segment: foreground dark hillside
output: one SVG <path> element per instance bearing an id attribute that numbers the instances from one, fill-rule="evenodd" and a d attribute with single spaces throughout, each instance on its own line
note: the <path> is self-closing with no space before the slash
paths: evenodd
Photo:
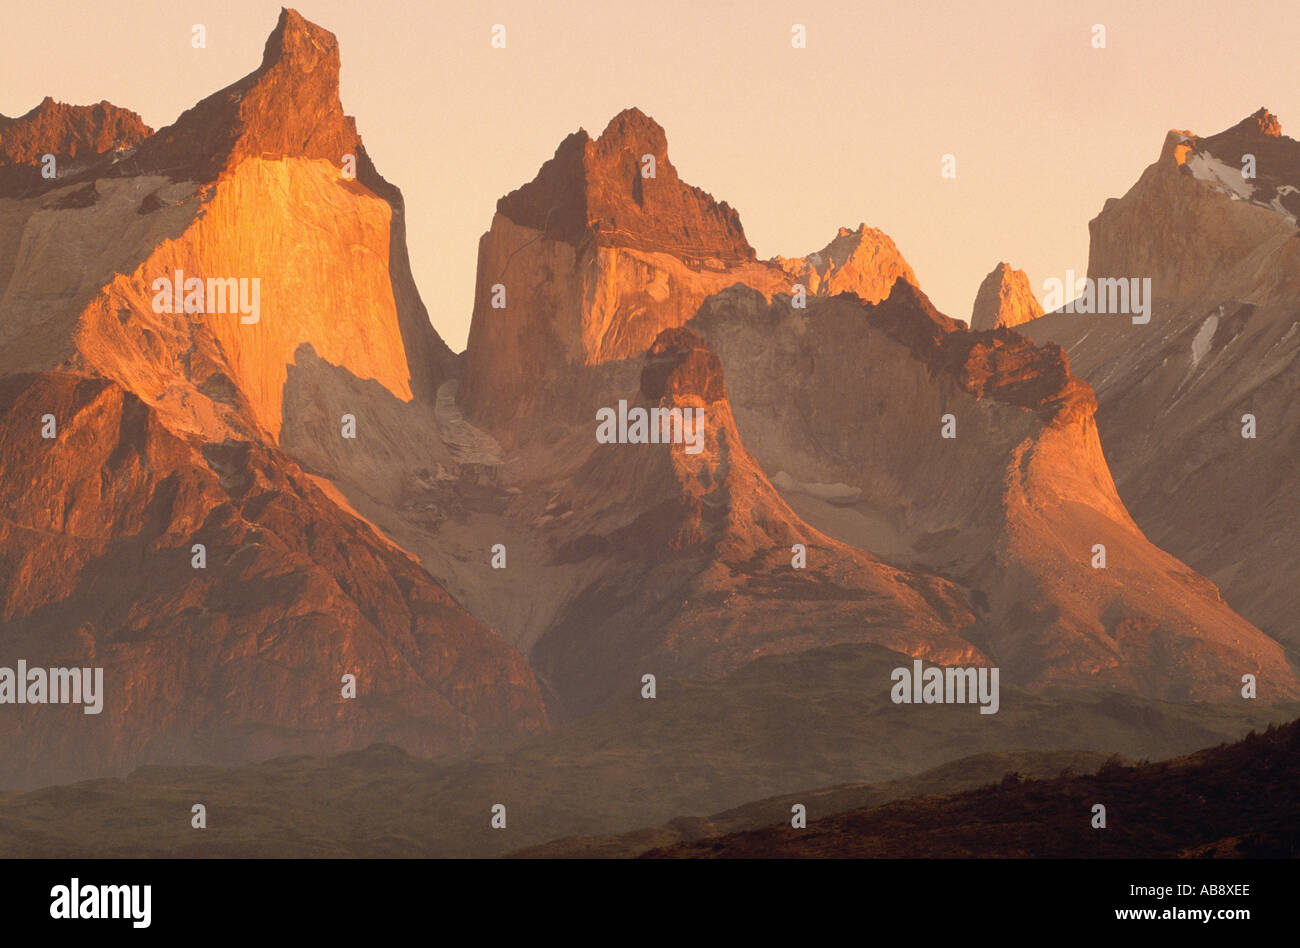
<path id="1" fill-rule="evenodd" d="M 1174 858 L 1212 857 L 1293 858 L 1300 854 L 1300 720 L 1229 744 L 1166 761 L 1126 767 L 1116 759 L 1088 777 L 1065 773 L 1051 780 L 1022 780 L 1012 773 L 997 784 L 956 794 L 924 796 L 816 819 L 810 812 L 807 830 L 779 826 L 696 841 L 647 852 L 649 858 L 957 857 Z M 1106 806 L 1106 828 L 1091 827 L 1095 804 Z"/>

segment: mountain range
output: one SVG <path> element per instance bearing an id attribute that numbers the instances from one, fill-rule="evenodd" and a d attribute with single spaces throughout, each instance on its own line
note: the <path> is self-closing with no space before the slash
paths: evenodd
<path id="1" fill-rule="evenodd" d="M 281 755 L 352 755 L 376 743 L 442 762 L 440 774 L 504 785 L 521 756 L 555 754 L 527 792 L 532 807 L 570 807 L 531 843 L 578 832 L 611 833 L 752 800 L 736 782 L 666 794 L 653 811 L 602 746 L 641 760 L 646 715 L 663 713 L 654 740 L 683 750 L 671 769 L 716 774 L 719 744 L 732 735 L 762 791 L 784 792 L 838 779 L 903 779 L 975 752 L 1182 753 L 1294 714 L 1300 633 L 1285 577 L 1300 572 L 1296 485 L 1300 147 L 1264 109 L 1209 139 L 1171 131 L 1157 162 L 1092 222 L 1088 279 L 1151 277 L 1151 322 L 1061 310 L 1043 315 L 1026 274 L 1000 262 L 977 290 L 969 326 L 938 311 L 892 238 L 860 222 L 805 257 L 758 259 L 735 208 L 678 178 L 663 127 L 635 107 L 616 114 L 600 134 L 570 133 L 530 180 L 500 199 L 480 243 L 468 349 L 455 354 L 438 335 L 410 272 L 402 194 L 377 171 L 339 97 L 340 48 L 332 33 L 284 9 L 256 69 L 155 132 L 126 108 L 43 103 L 0 129 L 0 667 L 103 667 L 103 713 L 39 704 L 0 708 L 4 787 L 23 790 L 158 767 L 254 767 Z M 890 668 L 913 663 L 997 668 L 1012 699 L 996 729 L 889 703 Z M 839 734 L 863 714 L 853 690 L 891 714 L 917 714 L 917 751 L 894 773 L 883 743 L 858 761 L 791 764 L 786 747 L 814 726 Z M 677 437 L 600 436 L 604 413 L 682 419 Z M 1070 743 L 1027 708 L 1094 731 Z M 576 798 L 605 791 L 615 802 L 583 822 Z M 505 849 L 468 834 L 446 844 L 457 855 Z M 712 713 L 725 731 L 693 744 Z M 1243 697 L 1244 675 L 1258 685 L 1258 706 Z M 679 693 L 708 697 L 664 712 Z"/>

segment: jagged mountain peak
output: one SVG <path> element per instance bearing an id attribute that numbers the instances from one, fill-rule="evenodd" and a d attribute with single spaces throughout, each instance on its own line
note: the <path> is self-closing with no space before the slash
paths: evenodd
<path id="1" fill-rule="evenodd" d="M 531 182 L 500 199 L 496 210 L 518 225 L 544 232 L 550 238 L 580 246 L 589 241 L 602 246 L 622 246 L 649 252 L 665 252 L 693 262 L 720 261 L 731 264 L 755 259 L 736 211 L 703 190 L 682 182 L 668 157 L 666 133 L 656 121 L 638 109 L 630 107 L 617 114 L 595 140 L 584 129 L 567 136 Z"/>
<path id="2" fill-rule="evenodd" d="M 772 262 L 758 260 L 745 235 L 736 210 L 681 180 L 668 157 L 666 136 L 656 120 L 634 107 L 616 114 L 595 140 L 583 129 L 567 136 L 531 181 L 500 199 L 490 229 L 480 241 L 477 291 L 459 399 L 468 416 L 506 444 L 531 437 L 538 427 L 526 420 L 531 410 L 545 410 L 540 396 L 545 383 L 569 377 L 564 367 L 624 360 L 644 353 L 664 329 L 684 325 L 706 297 L 737 282 L 756 287 L 767 296 L 790 289 L 789 275 Z M 578 281 L 554 279 L 559 272 L 579 274 Z"/>
<path id="3" fill-rule="evenodd" d="M 130 147 L 145 139 L 151 132 L 137 113 L 114 105 L 106 101 L 84 106 L 65 104 L 47 95 L 39 104 L 21 116 L 13 117 L 0 116 L 0 166 L 39 163 L 46 153 L 59 157 L 86 157 Z"/>
<path id="4" fill-rule="evenodd" d="M 634 106 L 623 110 L 611 118 L 598 138 L 594 139 L 599 149 L 607 153 L 611 153 L 623 147 L 634 145 L 649 147 L 658 158 L 666 158 L 667 136 L 663 127 L 656 121 L 638 108 Z"/>
<path id="5" fill-rule="evenodd" d="M 1238 298 L 1257 302 L 1300 294 L 1300 247 L 1294 239 L 1300 217 L 1300 142 L 1282 135 L 1277 118 L 1263 108 L 1230 128 L 1205 138 L 1185 129 L 1168 131 L 1159 157 L 1122 198 L 1110 198 L 1091 224 L 1090 278 L 1150 276 L 1155 299 Z"/>
<path id="6" fill-rule="evenodd" d="M 1266 108 L 1262 107 L 1235 124 L 1213 135 L 1203 136 L 1188 128 L 1171 128 L 1167 134 L 1165 149 L 1166 153 L 1172 153 L 1176 146 L 1191 142 L 1200 143 L 1273 139 L 1287 138 L 1283 135 L 1280 120 Z M 1161 156 L 1168 158 L 1168 154 Z"/>
<path id="7" fill-rule="evenodd" d="M 1266 108 L 1262 107 L 1236 125 L 1230 131 L 1248 132 L 1276 138 L 1282 136 L 1282 131 L 1279 119 Z"/>
<path id="8" fill-rule="evenodd" d="M 916 275 L 891 238 L 881 230 L 860 223 L 855 230 L 841 225 L 832 241 L 818 251 L 799 258 L 774 257 L 771 262 L 782 269 L 814 295 L 829 296 L 844 292 L 853 293 L 867 302 L 878 302 L 888 296 L 895 282 L 900 279 L 915 286 L 920 285 Z"/>

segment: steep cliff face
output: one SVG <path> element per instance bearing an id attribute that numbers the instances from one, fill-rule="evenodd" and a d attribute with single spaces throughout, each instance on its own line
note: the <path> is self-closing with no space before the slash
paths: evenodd
<path id="1" fill-rule="evenodd" d="M 793 282 L 803 284 L 809 295 L 832 296 L 842 293 L 853 293 L 867 302 L 875 303 L 887 297 L 896 280 L 901 279 L 916 287 L 920 285 L 915 274 L 890 237 L 882 231 L 860 224 L 856 231 L 842 226 L 833 240 L 819 251 L 800 258 L 775 257 L 772 262 L 787 272 Z"/>
<path id="2" fill-rule="evenodd" d="M 1151 277 L 1156 299 L 1242 299 L 1258 304 L 1300 296 L 1300 248 L 1296 221 L 1300 206 L 1300 142 L 1282 135 L 1277 119 L 1262 109 L 1232 128 L 1204 139 L 1184 130 L 1168 132 L 1160 156 L 1121 199 L 1110 199 L 1090 225 L 1089 277 Z"/>
<path id="3" fill-rule="evenodd" d="M 1033 293 L 1028 277 L 1024 271 L 1012 269 L 1009 264 L 1002 262 L 993 269 L 982 282 L 977 292 L 970 321 L 970 328 L 976 331 L 1015 327 L 1043 315 L 1043 310 Z"/>
<path id="4" fill-rule="evenodd" d="M 1290 648 L 1300 647 L 1300 629 L 1289 588 L 1277 578 L 1300 573 L 1300 486 L 1293 474 L 1300 445 L 1300 423 L 1295 412 L 1300 354 L 1300 239 L 1295 224 L 1300 168 L 1300 143 L 1284 136 L 1276 119 L 1262 109 L 1227 131 L 1204 139 L 1186 132 L 1170 133 L 1161 157 L 1122 199 L 1111 200 L 1093 222 L 1089 274 L 1151 275 L 1157 301 L 1149 325 L 1131 325 L 1129 320 L 1056 313 L 1022 327 L 1028 335 L 1064 345 L 1076 371 L 1089 381 L 1098 395 L 1101 438 L 1122 497 L 1146 535 L 1216 582 L 1234 608 Z M 1256 178 L 1242 178 L 1245 156 L 1254 156 Z"/>
<path id="5" fill-rule="evenodd" d="M 203 388 L 208 372 L 218 371 L 240 392 L 253 425 L 278 438 L 286 374 L 300 346 L 309 343 L 320 357 L 361 380 L 375 380 L 398 400 L 433 399 L 454 357 L 432 328 L 412 282 L 406 255 L 400 193 L 376 173 L 338 99 L 339 52 L 334 36 L 286 9 L 268 43 L 260 69 L 200 103 L 89 184 L 91 201 L 84 206 L 65 206 L 73 186 L 10 212 L 16 220 L 5 231 L 19 258 L 3 297 L 5 337 L 22 336 L 5 362 L 14 367 L 46 369 L 70 360 L 116 379 L 173 416 L 173 424 L 212 432 L 212 419 L 229 413 Z M 162 293 L 167 312 L 158 313 L 157 279 L 175 280 L 178 272 L 188 294 L 188 280 L 217 281 L 225 311 L 192 313 Z M 258 286 L 258 313 L 242 313 L 231 279 L 249 300 L 254 280 Z M 77 276 L 77 292 L 46 275 L 61 270 Z M 196 372 L 181 358 L 197 350 L 208 357 Z M 345 155 L 356 159 L 356 180 L 345 175 Z M 33 345 L 32 335 L 49 337 L 49 346 Z M 210 289 L 200 302 L 209 310 L 214 301 Z"/>
<path id="6" fill-rule="evenodd" d="M 1283 694 L 1296 694 L 1298 684 L 1278 645 L 1224 605 L 1214 586 L 1147 541 L 1129 517 L 1112 483 L 1097 435 L 1094 397 L 1056 346 L 1036 347 L 1009 329 L 975 333 L 936 312 L 921 292 L 900 280 L 887 300 L 873 307 L 847 296 L 811 302 L 806 312 L 737 287 L 710 299 L 689 327 L 704 336 L 726 366 L 740 434 L 767 475 L 805 520 L 838 539 L 877 551 L 896 564 L 939 571 L 967 589 L 983 620 L 973 640 L 1013 680 L 1024 683 L 1087 684 L 1178 700 L 1229 698 L 1247 671 L 1267 679 Z M 1095 568 L 1097 543 L 1105 546 L 1105 568 Z"/>
<path id="7" fill-rule="evenodd" d="M 284 10 L 257 72 L 207 99 L 156 135 L 0 206 L 0 248 L 15 264 L 0 275 L 0 437 L 4 438 L 0 656 L 7 667 L 89 656 L 106 669 L 106 711 L 98 718 L 51 706 L 4 719 L 25 733 L 7 780 L 71 779 L 159 760 L 240 760 L 290 751 L 342 749 L 387 739 L 420 753 L 442 753 L 490 735 L 518 736 L 547 726 L 540 692 L 523 657 L 456 604 L 411 558 L 358 517 L 334 487 L 316 475 L 373 480 L 451 456 L 438 438 L 421 444 L 404 422 L 431 414 L 453 357 L 429 326 L 406 262 L 400 194 L 375 172 L 338 100 L 338 47 L 332 35 Z M 357 699 L 342 699 L 340 678 L 357 674 Z M 206 544 L 206 567 L 191 566 L 192 544 Z M 37 151 L 69 146 L 57 136 L 30 143 Z M 55 416 L 57 436 L 42 437 L 44 415 Z M 95 148 L 118 133 L 87 136 Z"/>

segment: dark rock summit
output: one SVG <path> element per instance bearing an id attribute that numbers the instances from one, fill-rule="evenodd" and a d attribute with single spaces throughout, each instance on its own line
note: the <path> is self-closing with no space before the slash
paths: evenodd
<path id="1" fill-rule="evenodd" d="M 498 201 L 497 211 L 520 225 L 543 231 L 549 237 L 578 245 L 589 239 L 600 245 L 629 247 L 649 252 L 661 251 L 687 258 L 720 260 L 728 263 L 753 260 L 756 255 L 746 239 L 737 212 L 724 202 L 716 203 L 710 194 L 682 182 L 667 155 L 667 139 L 663 128 L 637 108 L 630 108 L 615 116 L 596 140 L 582 129 L 566 138 L 532 181 Z M 646 155 L 653 158 L 653 176 L 645 177 Z"/>

